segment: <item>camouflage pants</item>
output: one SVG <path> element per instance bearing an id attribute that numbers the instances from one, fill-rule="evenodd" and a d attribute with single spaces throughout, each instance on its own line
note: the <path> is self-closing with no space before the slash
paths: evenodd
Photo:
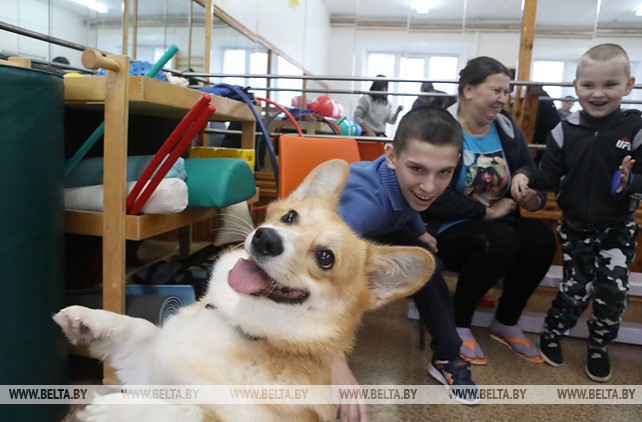
<path id="1" fill-rule="evenodd" d="M 577 232 L 572 230 L 562 221 L 558 222 L 557 228 L 564 260 L 563 271 L 563 280 L 545 320 L 545 338 L 559 340 L 567 331 L 575 326 L 579 317 L 593 299 L 593 312 L 588 321 L 589 337 L 589 345 L 603 347 L 617 337 L 622 315 L 628 303 L 629 276 L 630 266 L 634 258 L 637 246 L 636 237 L 639 228 L 636 222 L 632 219 L 595 232 Z"/>

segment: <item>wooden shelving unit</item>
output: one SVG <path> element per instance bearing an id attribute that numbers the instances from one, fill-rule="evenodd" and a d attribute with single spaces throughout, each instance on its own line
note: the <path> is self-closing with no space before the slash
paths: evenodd
<path id="1" fill-rule="evenodd" d="M 158 215 L 139 215 L 135 216 L 131 215 L 126 215 L 125 239 L 130 240 L 141 240 L 179 228 L 184 227 L 203 220 L 218 216 L 218 209 L 214 208 L 188 208 L 184 211 L 176 214 Z M 65 211 L 65 228 L 67 233 L 98 236 L 102 236 L 103 230 L 103 213 L 72 210 Z"/>
<path id="2" fill-rule="evenodd" d="M 195 90 L 174 85 L 154 79 L 140 76 L 129 76 L 128 81 L 128 88 L 126 97 L 130 114 L 136 114 L 172 118 L 182 118 L 189 109 L 202 97 L 203 93 Z M 105 109 L 105 102 L 107 87 L 106 77 L 85 77 L 81 78 L 66 78 L 64 84 L 65 106 L 70 107 L 99 110 Z M 212 104 L 217 108 L 212 120 L 219 121 L 240 121 L 243 127 L 242 142 L 242 148 L 252 149 L 254 145 L 255 118 L 250 110 L 244 103 L 217 96 L 212 95 Z"/>
<path id="3" fill-rule="evenodd" d="M 88 61 L 83 54 L 83 63 L 90 68 L 106 68 L 106 77 L 65 78 L 65 107 L 104 110 L 105 120 L 104 149 L 104 212 L 65 211 L 65 226 L 68 233 L 98 236 L 103 236 L 103 309 L 124 314 L 125 294 L 125 240 L 140 240 L 178 228 L 189 228 L 191 224 L 214 217 L 219 213 L 216 208 L 189 208 L 179 214 L 163 215 L 126 215 L 125 209 L 126 191 L 126 166 L 128 118 L 130 114 L 137 114 L 171 118 L 182 118 L 204 93 L 150 78 L 129 76 L 129 57 L 122 55 L 111 55 L 105 58 L 94 52 L 86 53 Z M 255 117 L 244 103 L 212 95 L 212 103 L 217 109 L 212 119 L 218 121 L 238 121 L 242 123 L 242 148 L 253 148 L 255 137 Z"/>

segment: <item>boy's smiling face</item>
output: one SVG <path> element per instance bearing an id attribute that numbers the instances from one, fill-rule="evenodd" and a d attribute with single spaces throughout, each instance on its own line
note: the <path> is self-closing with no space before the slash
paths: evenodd
<path id="1" fill-rule="evenodd" d="M 595 118 L 605 117 L 620 107 L 622 98 L 630 93 L 636 80 L 628 75 L 626 64 L 620 58 L 616 57 L 608 60 L 602 61 L 587 59 L 580 63 L 574 85 L 579 102 L 584 112 Z"/>
<path id="2" fill-rule="evenodd" d="M 446 188 L 450 182 L 459 157 L 459 147 L 454 145 L 436 145 L 415 139 L 409 139 L 405 149 L 398 154 L 391 145 L 386 149 L 386 162 L 389 168 L 394 169 L 402 194 L 412 209 L 419 212 L 426 210 Z"/>

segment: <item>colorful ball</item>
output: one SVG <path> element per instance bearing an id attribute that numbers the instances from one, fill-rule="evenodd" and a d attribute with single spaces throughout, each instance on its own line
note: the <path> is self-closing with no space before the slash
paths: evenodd
<path id="1" fill-rule="evenodd" d="M 292 98 L 291 102 L 291 106 L 295 108 L 308 108 L 309 104 L 310 104 L 310 100 L 306 98 L 305 105 L 306 106 L 302 106 L 302 96 L 296 96 Z"/>
<path id="2" fill-rule="evenodd" d="M 323 116 L 333 118 L 341 118 L 341 110 L 338 103 L 330 97 L 324 96 L 320 96 L 315 99 L 309 104 L 309 109 L 310 109 Z"/>
<path id="3" fill-rule="evenodd" d="M 341 135 L 352 136 L 361 136 L 361 128 L 359 124 L 352 120 L 346 117 L 343 117 L 336 122 L 341 131 Z"/>

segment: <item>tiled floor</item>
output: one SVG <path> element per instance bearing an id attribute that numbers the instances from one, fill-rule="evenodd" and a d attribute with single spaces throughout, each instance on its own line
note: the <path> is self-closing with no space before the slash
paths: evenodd
<path id="1" fill-rule="evenodd" d="M 430 350 L 419 351 L 417 321 L 406 319 L 407 301 L 399 301 L 365 316 L 356 347 L 348 360 L 358 380 L 363 384 L 432 385 L 438 384 L 426 372 L 426 366 L 430 357 Z M 440 421 L 444 420 L 483 421 L 559 421 L 642 421 L 642 406 L 620 405 L 490 405 L 468 406 L 454 404 L 448 405 L 369 405 L 369 418 L 371 422 L 388 421 Z M 545 364 L 534 364 L 526 361 L 513 354 L 508 348 L 491 339 L 486 328 L 472 328 L 489 361 L 488 365 L 473 367 L 473 378 L 477 384 L 491 385 L 556 384 L 595 385 L 584 373 L 586 344 L 584 340 L 569 338 L 564 343 L 565 364 L 557 369 Z M 615 343 L 609 348 L 614 373 L 608 385 L 642 385 L 642 347 Z"/>
<path id="2" fill-rule="evenodd" d="M 406 319 L 408 301 L 402 300 L 366 315 L 359 333 L 355 349 L 349 359 L 353 371 L 362 384 L 403 385 L 438 385 L 425 370 L 430 354 L 429 350 L 419 351 L 417 321 Z M 642 406 L 620 405 L 490 405 L 466 406 L 458 404 L 442 405 L 369 405 L 369 422 L 426 421 L 532 421 L 642 421 Z M 567 339 L 564 344 L 565 365 L 558 368 L 530 363 L 513 354 L 509 349 L 489 338 L 486 329 L 474 327 L 473 331 L 490 361 L 486 366 L 473 368 L 473 377 L 477 384 L 490 385 L 557 384 L 594 385 L 584 374 L 585 341 L 571 338 Z M 615 343 L 609 349 L 613 367 L 613 375 L 609 385 L 642 385 L 642 347 Z M 70 422 L 74 419 L 69 416 L 63 422 Z"/>

